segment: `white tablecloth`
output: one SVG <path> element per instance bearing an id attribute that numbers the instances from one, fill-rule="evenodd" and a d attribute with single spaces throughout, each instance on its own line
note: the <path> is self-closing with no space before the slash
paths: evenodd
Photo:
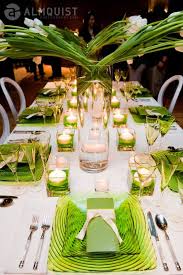
<path id="1" fill-rule="evenodd" d="M 0 272 L 11 273 L 16 273 L 20 272 L 24 274 L 29 273 L 35 273 L 32 269 L 35 253 L 40 235 L 37 231 L 32 242 L 31 248 L 24 269 L 21 270 L 17 267 L 22 255 L 32 215 L 36 212 L 40 217 L 40 225 L 46 212 L 49 217 L 51 223 L 53 216 L 57 198 L 47 198 L 47 195 L 44 181 L 43 179 L 41 192 L 34 192 L 28 187 L 26 192 L 20 197 L 14 201 L 14 205 L 5 209 L 0 207 L 0 219 L 1 223 L 0 228 Z M 128 192 L 129 188 L 127 183 L 128 167 L 128 160 L 131 152 L 118 152 L 116 145 L 116 130 L 109 125 L 110 139 L 109 167 L 103 172 L 98 174 L 89 174 L 83 171 L 79 167 L 77 144 L 77 132 L 75 136 L 75 152 L 71 153 L 62 153 L 70 160 L 70 188 L 72 193 L 80 193 L 87 194 L 94 191 L 94 184 L 98 176 L 109 179 L 109 188 L 112 193 Z M 142 272 L 134 274 L 150 274 L 154 275 L 161 274 L 183 274 L 183 273 L 176 271 L 163 234 L 159 229 L 158 231 L 170 270 L 169 272 L 164 272 L 157 252 L 158 264 L 157 270 Z M 171 130 L 165 137 L 162 146 L 165 148 L 171 145 L 177 147 L 183 147 L 183 130 L 175 123 L 175 129 Z M 128 121 L 128 126 L 135 129 L 137 138 L 136 151 L 144 151 L 147 146 L 145 135 L 144 125 L 135 123 L 129 114 Z M 182 246 L 183 232 L 175 232 L 175 226 L 170 227 L 169 233 L 178 258 L 183 269 L 183 250 Z M 43 253 L 39 267 L 38 273 L 46 273 L 46 265 L 51 229 L 46 234 L 46 240 Z M 52 155 L 57 152 L 56 139 L 56 127 L 33 127 L 34 130 L 46 129 L 51 135 Z M 154 208 L 151 202 L 152 198 L 145 198 L 143 203 L 144 211 L 151 210 L 154 215 L 158 210 Z M 139 99 L 137 104 L 157 105 L 157 102 L 152 98 L 146 99 Z M 17 126 L 16 129 L 30 130 L 32 127 Z M 5 190 L 4 187 L 0 186 L 0 194 L 4 194 Z M 154 196 L 158 196 L 158 185 Z M 121 274 L 132 274 L 127 272 Z M 173 201 L 170 207 L 173 207 Z M 124 104 L 123 99 L 121 104 Z M 10 135 L 10 139 L 13 137 Z"/>

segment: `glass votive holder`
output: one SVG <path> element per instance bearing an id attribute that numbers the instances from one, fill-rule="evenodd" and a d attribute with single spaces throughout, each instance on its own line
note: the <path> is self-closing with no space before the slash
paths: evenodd
<path id="1" fill-rule="evenodd" d="M 70 98 L 67 102 L 68 108 L 78 109 L 77 108 L 78 104 L 77 103 L 77 96 L 72 96 L 71 99 Z"/>
<path id="2" fill-rule="evenodd" d="M 134 130 L 132 129 L 130 129 L 126 127 L 124 128 L 118 129 L 118 151 L 133 151 L 135 147 L 136 141 L 136 135 Z"/>
<path id="3" fill-rule="evenodd" d="M 72 110 L 70 110 L 64 114 L 64 126 L 67 128 L 72 128 L 76 129 L 78 124 L 78 118 L 77 113 Z"/>
<path id="4" fill-rule="evenodd" d="M 58 196 L 58 197 L 69 193 L 69 166 L 68 162 L 65 158 L 61 157 L 59 157 L 60 159 L 58 160 L 58 157 L 56 157 L 54 162 L 48 164 L 47 175 L 47 190 L 48 196 Z"/>
<path id="5" fill-rule="evenodd" d="M 77 96 L 77 85 L 73 84 L 71 86 L 71 94 L 73 97 Z"/>
<path id="6" fill-rule="evenodd" d="M 74 129 L 58 129 L 57 132 L 57 141 L 58 151 L 61 152 L 69 152 L 74 151 Z"/>
<path id="7" fill-rule="evenodd" d="M 119 127 L 126 126 L 127 122 L 128 114 L 123 112 L 121 109 L 117 109 L 113 111 L 113 127 L 117 127 L 117 128 Z"/>
<path id="8" fill-rule="evenodd" d="M 116 90 L 114 89 L 112 89 L 112 96 L 116 96 Z"/>
<path id="9" fill-rule="evenodd" d="M 111 108 L 114 108 L 112 109 L 116 108 L 120 108 L 120 102 L 118 98 L 116 97 L 118 96 L 112 96 L 111 99 Z"/>

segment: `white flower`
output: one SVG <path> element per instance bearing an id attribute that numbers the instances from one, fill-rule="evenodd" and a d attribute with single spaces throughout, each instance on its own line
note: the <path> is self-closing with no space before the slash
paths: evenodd
<path id="1" fill-rule="evenodd" d="M 56 28 L 56 25 L 52 24 L 49 24 L 49 27 L 52 28 Z"/>
<path id="2" fill-rule="evenodd" d="M 0 30 L 3 30 L 4 28 L 4 24 L 2 20 L 0 20 Z M 0 32 L 0 35 L 3 35 L 3 32 Z"/>
<path id="3" fill-rule="evenodd" d="M 133 59 L 129 59 L 131 60 L 127 60 L 127 64 L 129 65 L 133 64 Z"/>
<path id="4" fill-rule="evenodd" d="M 42 36 L 46 36 L 47 38 L 48 34 L 46 32 L 39 27 L 38 26 L 34 28 L 29 28 L 29 29 L 32 33 L 36 33 L 42 35 Z"/>
<path id="5" fill-rule="evenodd" d="M 175 50 L 179 52 L 183 52 L 183 46 L 177 46 L 179 47 L 175 47 Z"/>
<path id="6" fill-rule="evenodd" d="M 26 33 L 22 32 L 16 32 L 15 34 L 18 36 L 28 36 Z"/>
<path id="7" fill-rule="evenodd" d="M 139 15 L 135 16 L 132 16 L 128 18 L 128 23 L 129 27 L 127 32 L 129 33 L 127 34 L 133 34 L 137 32 L 143 27 L 146 25 L 147 25 L 147 20 L 145 17 L 144 19 Z"/>
<path id="8" fill-rule="evenodd" d="M 30 27 L 34 27 L 34 21 L 28 18 L 25 18 L 24 21 L 24 23 L 26 26 L 32 28 Z"/>
<path id="9" fill-rule="evenodd" d="M 170 17 L 168 18 L 176 16 L 180 14 L 181 14 L 180 10 L 179 12 L 175 12 L 171 13 L 168 17 Z"/>
<path id="10" fill-rule="evenodd" d="M 37 64 L 37 65 L 41 64 L 42 60 L 42 57 L 41 56 L 37 56 L 33 58 L 33 62 Z"/>
<path id="11" fill-rule="evenodd" d="M 34 20 L 34 26 L 37 26 L 35 25 L 39 26 L 43 26 L 43 25 L 42 21 L 36 18 Z"/>

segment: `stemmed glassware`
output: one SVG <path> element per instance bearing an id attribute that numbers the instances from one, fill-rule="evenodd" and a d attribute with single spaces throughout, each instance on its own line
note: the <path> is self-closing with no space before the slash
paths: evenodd
<path id="1" fill-rule="evenodd" d="M 46 124 L 46 111 L 47 105 L 45 101 L 41 99 L 36 99 L 36 103 L 39 109 L 39 110 L 41 113 L 43 117 L 44 125 Z"/>
<path id="2" fill-rule="evenodd" d="M 43 166 L 44 172 L 44 176 L 46 172 L 46 168 L 47 156 L 49 148 L 50 140 L 50 134 L 45 132 L 46 133 L 41 133 L 41 134 L 37 136 L 39 140 L 39 151 Z"/>
<path id="3" fill-rule="evenodd" d="M 137 175 L 138 175 L 136 179 L 135 180 L 139 182 L 139 187 L 140 185 L 139 192 L 139 198 L 141 201 L 141 197 L 143 193 L 143 188 L 146 186 L 150 186 L 148 185 L 152 184 L 155 179 L 155 171 L 157 167 L 157 165 L 151 156 L 151 155 L 144 153 L 137 153 L 134 157 L 135 166 L 136 166 Z"/>
<path id="4" fill-rule="evenodd" d="M 12 144 L 12 148 L 8 150 L 2 150 L 0 151 L 0 155 L 2 159 L 3 160 L 5 165 L 7 165 L 10 170 L 13 174 L 15 178 L 17 185 L 19 185 L 19 180 L 17 172 L 18 163 L 20 154 L 20 146 L 15 145 L 14 147 Z M 16 186 L 16 192 L 19 196 L 20 195 L 24 192 L 24 188 L 23 188 L 20 186 Z"/>
<path id="5" fill-rule="evenodd" d="M 128 70 L 122 70 L 121 73 L 122 78 L 124 82 L 127 80 L 128 74 Z"/>
<path id="6" fill-rule="evenodd" d="M 149 153 L 151 151 L 151 147 L 155 142 L 158 138 L 160 134 L 160 127 L 158 122 L 158 118 L 153 116 L 146 116 L 146 123 L 145 127 L 146 133 L 146 138 L 148 145 L 148 149 Z"/>
<path id="7" fill-rule="evenodd" d="M 121 76 L 121 70 L 119 69 L 115 69 L 114 74 L 115 79 L 117 82 L 117 88 L 119 88 L 119 83 L 121 79 L 122 74 Z"/>

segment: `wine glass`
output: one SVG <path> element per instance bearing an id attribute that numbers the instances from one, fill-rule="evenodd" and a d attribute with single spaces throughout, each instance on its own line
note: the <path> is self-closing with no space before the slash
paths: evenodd
<path id="1" fill-rule="evenodd" d="M 36 151 L 37 143 L 35 139 L 34 140 L 34 136 L 31 135 L 30 139 L 31 143 L 30 144 L 24 143 L 23 143 L 20 145 L 23 152 L 27 160 L 29 166 L 30 172 L 31 172 L 34 183 L 36 185 L 35 169 L 36 157 Z"/>
<path id="2" fill-rule="evenodd" d="M 39 145 L 39 151 L 43 166 L 44 172 L 44 176 L 46 172 L 46 165 L 48 153 L 50 141 L 50 134 L 45 132 L 46 133 L 40 133 L 42 134 L 38 135 Z"/>
<path id="3" fill-rule="evenodd" d="M 135 179 L 138 183 L 139 181 L 139 198 L 141 201 L 141 197 L 143 193 L 143 188 L 152 184 L 155 179 L 155 171 L 157 167 L 157 165 L 155 161 L 153 159 L 150 154 L 142 153 L 137 153 L 134 157 L 134 159 L 137 175 Z"/>
<path id="4" fill-rule="evenodd" d="M 7 165 L 10 170 L 13 174 L 15 178 L 17 185 L 19 185 L 19 180 L 17 172 L 18 163 L 20 155 L 20 146 L 16 145 L 12 145 L 10 150 L 9 145 L 7 149 L 5 149 L 7 147 L 4 147 L 4 150 L 3 149 L 0 151 L 0 155 L 2 159 L 3 160 L 5 165 Z M 17 195 L 20 195 L 25 192 L 23 191 L 25 190 L 24 188 L 20 186 L 16 186 L 15 192 L 16 190 Z"/>
<path id="5" fill-rule="evenodd" d="M 121 77 L 121 70 L 119 69 L 115 69 L 114 74 L 115 79 L 117 82 L 117 86 L 119 89 L 119 84 Z"/>
<path id="6" fill-rule="evenodd" d="M 47 106 L 46 102 L 41 99 L 36 99 L 36 103 L 39 109 L 39 110 L 41 113 L 43 117 L 44 125 L 46 124 L 46 110 Z"/>
<path id="7" fill-rule="evenodd" d="M 146 133 L 146 138 L 148 145 L 148 151 L 150 152 L 152 148 L 151 148 L 152 146 L 158 138 L 160 134 L 160 128 L 157 117 L 151 116 L 146 116 L 146 123 L 145 127 Z"/>
<path id="8" fill-rule="evenodd" d="M 121 73 L 122 78 L 124 82 L 127 80 L 128 74 L 128 70 L 122 70 Z"/>

